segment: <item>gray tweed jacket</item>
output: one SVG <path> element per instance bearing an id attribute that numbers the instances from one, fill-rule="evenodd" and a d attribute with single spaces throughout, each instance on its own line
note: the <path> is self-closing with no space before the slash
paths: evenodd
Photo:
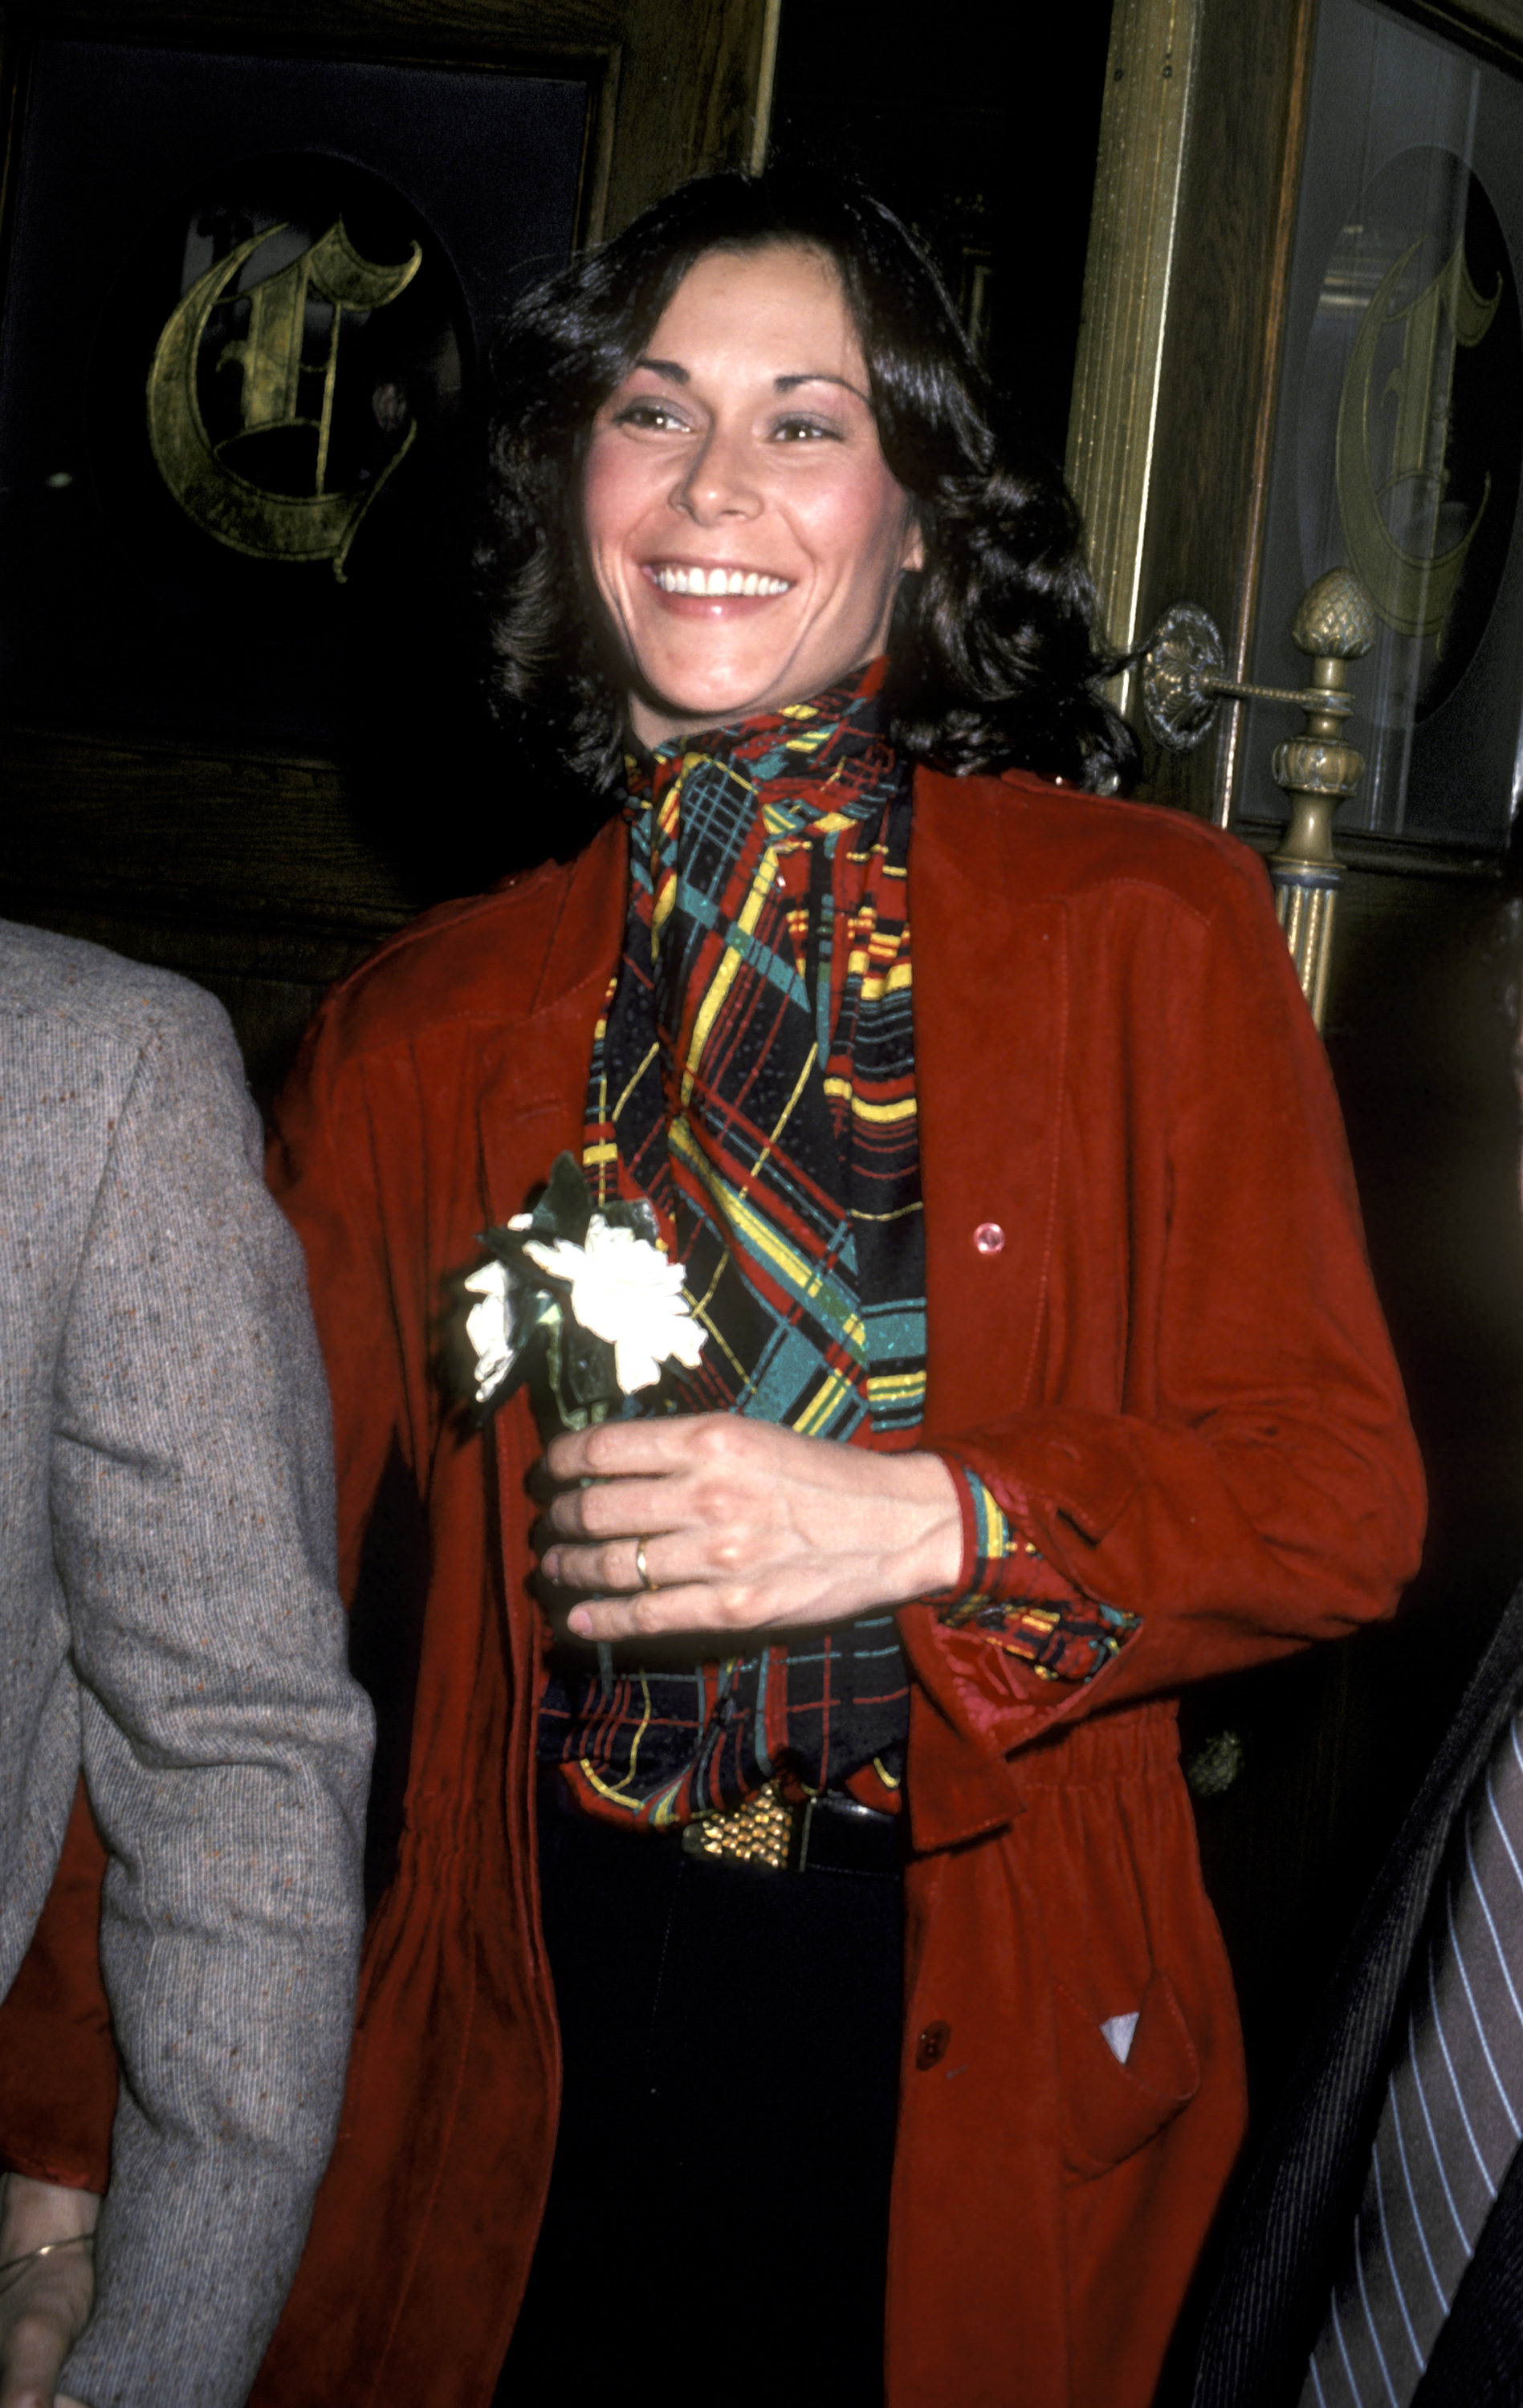
<path id="1" fill-rule="evenodd" d="M 237 2408 L 251 2385 L 294 2272 L 335 2128 L 349 2042 L 361 1921 L 360 1850 L 372 1719 L 347 1670 L 334 1563 L 331 1434 L 299 1249 L 262 1184 L 258 1129 L 226 1016 L 199 989 L 93 947 L 0 922 L 0 1996 L 9 1987 L 50 1882 L 80 1766 L 109 1853 L 100 1950 L 124 2072 L 97 2249 L 97 2308 L 62 2381 L 93 2408 Z"/>

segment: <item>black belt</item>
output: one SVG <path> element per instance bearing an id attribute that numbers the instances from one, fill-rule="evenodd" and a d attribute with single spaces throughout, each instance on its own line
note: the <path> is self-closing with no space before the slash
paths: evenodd
<path id="1" fill-rule="evenodd" d="M 697 1864 L 763 1873 L 838 1874 L 898 1879 L 902 1861 L 898 1817 L 862 1805 L 842 1792 L 828 1790 L 794 1806 L 783 1796 L 776 1780 L 742 1805 L 703 1814 L 665 1838 Z M 540 1765 L 541 1794 L 553 1783 L 552 1800 L 560 1811 L 580 1813 L 556 1765 Z"/>

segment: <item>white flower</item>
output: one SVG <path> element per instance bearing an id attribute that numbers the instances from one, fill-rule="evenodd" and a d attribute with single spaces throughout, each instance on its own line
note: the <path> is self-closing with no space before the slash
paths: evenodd
<path id="1" fill-rule="evenodd" d="M 465 1279 L 464 1287 L 480 1298 L 466 1316 L 466 1333 L 475 1355 L 475 1401 L 479 1406 L 485 1403 L 504 1379 L 511 1366 L 513 1312 L 507 1273 L 501 1262 L 494 1259 Z"/>
<path id="2" fill-rule="evenodd" d="M 596 1212 L 590 1221 L 584 1248 L 558 1239 L 553 1245 L 531 1240 L 524 1247 L 524 1254 L 551 1276 L 569 1283 L 571 1313 L 582 1326 L 614 1346 L 617 1382 L 625 1395 L 657 1383 L 664 1360 L 676 1359 L 691 1369 L 697 1365 L 705 1335 L 694 1321 L 682 1287 L 682 1267 L 668 1262 L 664 1248 L 625 1227 L 611 1227 Z"/>

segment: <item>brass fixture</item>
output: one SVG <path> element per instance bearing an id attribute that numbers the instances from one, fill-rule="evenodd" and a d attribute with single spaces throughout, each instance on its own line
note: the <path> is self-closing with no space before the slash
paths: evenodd
<path id="1" fill-rule="evenodd" d="M 1188 753 L 1205 738 L 1222 698 L 1251 699 L 1294 704 L 1307 714 L 1302 733 L 1275 746 L 1272 772 L 1290 802 L 1290 817 L 1280 849 L 1269 861 L 1278 916 L 1315 1023 L 1323 1025 L 1334 914 L 1341 874 L 1331 845 L 1331 819 L 1339 804 L 1355 790 L 1364 767 L 1363 755 L 1341 738 L 1342 724 L 1355 706 L 1346 682 L 1347 663 L 1370 652 L 1377 632 L 1374 607 L 1363 583 L 1351 570 L 1340 566 L 1316 580 L 1303 597 L 1291 628 L 1292 640 L 1311 663 L 1309 685 L 1300 691 L 1242 684 L 1223 677 L 1224 654 L 1220 634 L 1205 611 L 1191 604 L 1176 605 L 1163 617 L 1142 666 L 1142 704 L 1148 728 L 1164 750 Z"/>

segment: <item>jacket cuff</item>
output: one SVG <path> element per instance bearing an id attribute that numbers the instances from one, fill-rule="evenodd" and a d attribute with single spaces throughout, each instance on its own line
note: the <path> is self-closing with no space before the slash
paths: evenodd
<path id="1" fill-rule="evenodd" d="M 1014 1489 L 1002 1504 L 974 1469 L 955 1449 L 935 1449 L 955 1477 L 962 1526 L 962 1559 L 955 1589 L 927 1600 L 944 1627 L 965 1633 L 1029 1666 L 1040 1679 L 1087 1683 L 1111 1658 L 1140 1626 L 1140 1617 L 1079 1594 L 1043 1557 L 1024 1528 L 1020 1509 L 1025 1498 Z"/>

